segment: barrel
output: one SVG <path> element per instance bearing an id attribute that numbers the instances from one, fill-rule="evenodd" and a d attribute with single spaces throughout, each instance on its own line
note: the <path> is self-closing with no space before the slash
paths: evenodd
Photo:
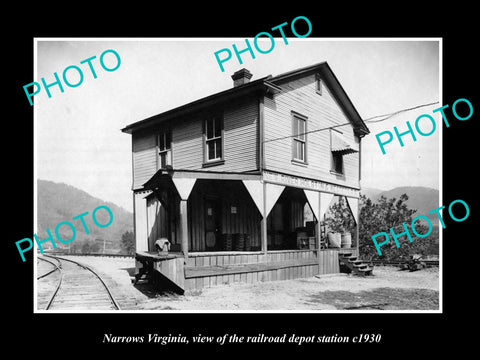
<path id="1" fill-rule="evenodd" d="M 226 234 L 223 234 L 223 250 L 227 251 L 231 251 L 233 247 L 233 241 L 232 234 L 228 233 L 224 233 Z"/>
<path id="2" fill-rule="evenodd" d="M 341 247 L 344 248 L 351 248 L 352 241 L 351 234 L 352 233 L 347 232 L 341 234 Z"/>
<path id="3" fill-rule="evenodd" d="M 329 247 L 334 248 L 340 248 L 341 246 L 341 235 L 340 233 L 330 232 L 329 231 L 328 236 Z"/>
<path id="4" fill-rule="evenodd" d="M 243 251 L 244 249 L 245 241 L 245 237 L 243 233 L 235 233 L 233 237 L 234 250 L 237 251 Z"/>

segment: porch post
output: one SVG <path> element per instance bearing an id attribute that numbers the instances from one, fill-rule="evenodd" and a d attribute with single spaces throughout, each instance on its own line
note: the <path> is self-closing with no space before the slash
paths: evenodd
<path id="1" fill-rule="evenodd" d="M 318 271 L 317 275 L 322 273 L 321 268 L 322 264 L 321 263 L 321 257 L 322 259 L 321 252 L 321 220 L 323 216 L 322 209 L 322 195 L 320 191 L 319 193 L 318 202 L 319 214 L 318 223 L 317 242 L 318 246 L 317 255 L 318 267 Z"/>
<path id="2" fill-rule="evenodd" d="M 359 254 L 359 231 L 360 221 L 359 216 L 360 212 L 359 205 L 359 200 L 358 198 L 350 197 L 346 197 L 348 205 L 349 205 L 351 214 L 354 218 L 356 224 L 357 230 L 355 235 L 356 243 L 355 247 L 354 248 L 356 251 L 358 257 Z"/>
<path id="3" fill-rule="evenodd" d="M 266 184 L 264 181 L 262 185 L 263 187 L 263 215 L 261 221 L 261 250 L 263 253 L 264 257 L 264 261 L 267 261 L 267 248 L 268 244 L 267 235 L 267 218 L 266 189 Z"/>
<path id="4" fill-rule="evenodd" d="M 359 236 L 360 220 L 360 216 L 359 218 L 360 212 L 360 206 L 357 206 L 357 214 L 356 239 L 356 256 L 358 257 L 360 256 L 359 247 Z M 359 201 L 360 203 L 360 200 Z"/>
<path id="5" fill-rule="evenodd" d="M 262 223 L 262 250 L 266 260 L 267 256 L 268 239 L 267 236 L 267 219 L 270 212 L 275 205 L 278 199 L 282 193 L 286 186 L 269 183 L 267 184 L 264 180 L 263 185 L 263 207 L 264 207 Z"/>
<path id="6" fill-rule="evenodd" d="M 312 210 L 313 214 L 317 220 L 316 231 L 316 244 L 317 244 L 316 248 L 319 249 L 320 245 L 320 193 L 317 191 L 310 190 L 306 189 L 302 189 Z"/>
<path id="7" fill-rule="evenodd" d="M 322 216 L 321 209 L 321 197 L 319 192 L 318 201 L 318 213 L 317 226 L 317 230 L 316 234 L 317 236 L 317 255 L 318 259 L 320 259 L 321 241 L 321 220 Z"/>
<path id="8" fill-rule="evenodd" d="M 330 193 L 320 192 L 319 193 L 319 218 L 321 219 L 325 217 L 325 214 L 332 199 L 334 195 Z M 319 267 L 319 273 L 323 272 L 321 270 L 323 265 L 321 262 L 323 257 L 321 255 L 320 250 L 319 253 L 318 261 Z"/>
<path id="9" fill-rule="evenodd" d="M 184 255 L 185 261 L 188 257 L 188 245 L 189 241 L 188 232 L 188 210 L 187 201 L 190 194 L 195 184 L 196 180 L 195 178 L 177 178 L 173 177 L 172 180 L 177 190 L 180 197 L 180 204 L 179 208 L 180 214 L 180 235 L 182 251 Z"/>
<path id="10" fill-rule="evenodd" d="M 188 213 L 187 200 L 180 199 L 180 235 L 182 251 L 184 255 L 184 258 L 187 259 L 188 257 Z"/>

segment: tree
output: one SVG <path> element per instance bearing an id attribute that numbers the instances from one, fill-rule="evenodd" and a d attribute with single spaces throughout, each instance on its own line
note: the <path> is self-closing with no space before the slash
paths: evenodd
<path id="1" fill-rule="evenodd" d="M 386 260 L 394 260 L 406 258 L 410 255 L 417 254 L 425 255 L 432 251 L 432 244 L 435 249 L 435 239 L 434 232 L 428 237 L 423 238 L 415 236 L 411 228 L 411 223 L 416 212 L 416 209 L 409 209 L 406 203 L 408 196 L 403 193 L 398 200 L 395 198 L 388 199 L 383 196 L 375 203 L 365 196 L 361 194 L 360 201 L 360 220 L 359 245 L 360 253 L 363 257 L 368 258 Z M 389 242 L 381 247 L 382 256 L 379 255 L 373 243 L 372 236 L 380 232 L 384 232 L 389 234 Z M 405 232 L 404 222 L 412 238 L 412 243 L 408 240 L 408 236 L 404 235 L 398 238 L 399 247 L 398 249 L 390 231 L 391 227 L 396 235 Z M 415 230 L 420 234 L 425 234 L 428 230 L 428 226 L 417 221 L 415 224 Z M 379 237 L 379 241 L 383 241 L 385 237 Z"/>
<path id="2" fill-rule="evenodd" d="M 95 241 L 92 241 L 90 244 L 90 253 L 98 253 L 100 250 L 100 246 L 99 242 Z M 103 242 L 102 245 L 103 246 Z M 103 249 L 103 247 L 101 248 Z"/>
<path id="3" fill-rule="evenodd" d="M 80 246 L 76 241 L 70 248 L 69 253 L 75 254 L 80 252 Z"/>
<path id="4" fill-rule="evenodd" d="M 133 231 L 127 231 L 123 234 L 122 235 L 120 245 L 122 252 L 132 255 L 135 254 L 136 247 L 135 244 Z"/>
<path id="5" fill-rule="evenodd" d="M 335 232 L 339 232 L 341 233 L 346 232 L 355 233 L 356 229 L 356 224 L 354 219 L 344 197 L 340 197 L 338 201 L 334 204 L 329 207 L 328 212 L 331 216 L 327 217 L 325 220 L 326 225 L 327 225 L 329 230 Z"/>
<path id="6" fill-rule="evenodd" d="M 90 245 L 88 241 L 85 241 L 82 246 L 81 249 L 81 253 L 85 254 L 89 254 L 90 252 Z"/>

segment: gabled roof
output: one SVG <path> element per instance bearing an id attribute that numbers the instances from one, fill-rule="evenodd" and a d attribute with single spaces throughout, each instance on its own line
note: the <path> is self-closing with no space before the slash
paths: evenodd
<path id="1" fill-rule="evenodd" d="M 212 105 L 231 100 L 235 98 L 249 94 L 259 93 L 264 94 L 268 91 L 278 92 L 282 90 L 278 85 L 292 80 L 296 78 L 318 73 L 321 75 L 332 94 L 336 99 L 339 105 L 353 124 L 355 132 L 361 137 L 369 133 L 369 130 L 333 72 L 327 62 L 322 62 L 310 66 L 298 69 L 278 75 L 274 77 L 270 75 L 250 82 L 197 100 L 181 106 L 153 116 L 129 125 L 122 129 L 122 132 L 128 133 L 154 125 L 173 118 L 185 115 L 191 112 L 200 111 Z"/>
<path id="2" fill-rule="evenodd" d="M 294 79 L 313 74 L 319 74 L 325 82 L 331 92 L 346 115 L 353 123 L 354 128 L 358 136 L 362 137 L 370 132 L 368 128 L 364 122 L 348 96 L 330 67 L 327 62 L 323 62 L 301 68 L 272 77 L 268 79 L 268 82 L 275 84 L 279 84 L 290 81 Z"/>

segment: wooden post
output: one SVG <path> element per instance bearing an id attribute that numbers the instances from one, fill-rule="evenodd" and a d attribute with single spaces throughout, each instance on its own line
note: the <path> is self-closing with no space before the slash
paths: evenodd
<path id="1" fill-rule="evenodd" d="M 267 216 L 266 195 L 266 185 L 264 181 L 263 184 L 263 216 L 261 222 L 261 249 L 263 253 L 264 257 L 264 261 L 267 261 L 267 250 L 268 245 L 267 234 Z"/>
<path id="2" fill-rule="evenodd" d="M 318 205 L 318 209 L 319 209 L 318 213 L 317 224 L 316 234 L 317 240 L 317 255 L 319 258 L 319 254 L 321 246 L 321 226 L 320 201 L 320 197 L 319 195 Z"/>
<path id="3" fill-rule="evenodd" d="M 188 258 L 188 213 L 187 200 L 180 199 L 180 235 L 182 250 L 185 260 Z"/>
<path id="4" fill-rule="evenodd" d="M 359 236 L 360 218 L 360 199 L 358 199 L 357 213 L 356 230 L 356 256 L 359 257 L 360 257 L 359 248 Z"/>
<path id="5" fill-rule="evenodd" d="M 319 212 L 318 227 L 317 239 L 318 245 L 317 258 L 319 267 L 319 271 L 318 274 L 320 273 L 321 263 L 320 265 L 321 253 L 321 248 L 320 250 L 321 244 L 321 220 L 322 216 L 321 199 L 321 194 L 320 192 L 318 199 L 319 197 L 318 203 L 318 207 L 319 209 L 318 214 Z"/>
<path id="6" fill-rule="evenodd" d="M 259 98 L 259 139 L 260 143 L 259 154 L 259 168 L 263 179 L 263 173 L 266 166 L 265 159 L 265 134 L 264 111 L 264 99 L 262 95 Z M 264 181 L 262 181 L 263 196 L 263 207 L 261 225 L 261 249 L 263 253 L 264 261 L 266 262 L 268 257 L 267 254 L 268 241 L 267 238 L 267 224 L 266 201 L 266 185 Z"/>

